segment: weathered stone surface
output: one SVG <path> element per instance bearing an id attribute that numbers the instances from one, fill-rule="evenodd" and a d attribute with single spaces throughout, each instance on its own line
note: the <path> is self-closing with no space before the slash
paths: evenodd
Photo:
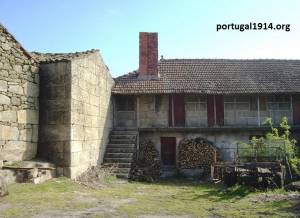
<path id="1" fill-rule="evenodd" d="M 7 126 L 3 125 L 0 125 L 0 140 L 18 140 L 19 134 L 18 128 L 16 127 Z"/>
<path id="2" fill-rule="evenodd" d="M 37 111 L 33 110 L 19 110 L 18 112 L 17 110 L 18 122 L 20 123 L 27 124 L 25 123 L 32 124 L 38 124 L 38 115 Z"/>
<path id="3" fill-rule="evenodd" d="M 20 106 L 21 104 L 21 99 L 17 97 L 12 97 L 11 100 L 11 104 L 15 106 Z"/>
<path id="4" fill-rule="evenodd" d="M 0 104 L 2 104 L 9 105 L 10 103 L 10 98 L 5 95 L 1 94 L 0 95 Z"/>
<path id="5" fill-rule="evenodd" d="M 16 116 L 16 112 L 14 111 L 3 111 L 1 112 L 0 113 L 0 120 L 6 122 L 16 122 L 17 118 Z"/>
<path id="6" fill-rule="evenodd" d="M 27 96 L 38 97 L 39 93 L 39 90 L 38 85 L 31 82 L 27 82 L 26 84 L 25 82 L 24 90 L 24 94 Z"/>
<path id="7" fill-rule="evenodd" d="M 0 80 L 0 93 L 1 91 L 6 92 L 7 90 L 7 82 L 3 80 Z"/>
<path id="8" fill-rule="evenodd" d="M 8 89 L 8 93 L 9 92 L 20 95 L 24 95 L 23 89 L 22 86 L 18 85 L 10 85 Z"/>

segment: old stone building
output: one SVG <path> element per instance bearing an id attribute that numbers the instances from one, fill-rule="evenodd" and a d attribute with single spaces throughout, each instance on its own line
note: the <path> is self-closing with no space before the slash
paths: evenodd
<path id="1" fill-rule="evenodd" d="M 0 27 L 0 161 L 15 161 L 42 158 L 55 163 L 58 174 L 74 178 L 91 166 L 99 164 L 118 164 L 117 172 L 119 176 L 127 178 L 140 143 L 146 140 L 152 141 L 159 153 L 163 165 L 174 166 L 179 158 L 177 148 L 182 139 L 204 138 L 221 150 L 221 159 L 230 161 L 235 158 L 237 141 L 247 141 L 252 136 L 262 135 L 266 130 L 264 123 L 265 118 L 271 117 L 277 125 L 282 117 L 286 116 L 293 127 L 294 135 L 299 138 L 300 110 L 300 60 L 241 60 L 219 59 L 158 59 L 158 33 L 140 33 L 140 44 L 139 69 L 114 79 L 113 80 L 97 49 L 84 52 L 45 54 L 36 52 L 28 53 L 2 25 Z"/>
<path id="2" fill-rule="evenodd" d="M 246 142 L 253 136 L 262 136 L 267 129 L 263 122 L 270 116 L 277 125 L 283 116 L 287 117 L 293 128 L 294 137 L 299 138 L 300 111 L 300 60 L 276 60 L 270 59 L 252 60 L 216 59 L 161 59 L 157 61 L 158 52 L 157 41 L 157 33 L 140 33 L 140 64 L 138 70 L 116 78 L 112 93 L 115 101 L 114 120 L 115 129 L 126 130 L 138 130 L 137 134 L 139 141 L 152 140 L 159 152 L 164 165 L 176 165 L 179 142 L 183 139 L 190 139 L 201 137 L 210 141 L 220 149 L 222 160 L 231 161 L 235 158 L 238 142 Z"/>

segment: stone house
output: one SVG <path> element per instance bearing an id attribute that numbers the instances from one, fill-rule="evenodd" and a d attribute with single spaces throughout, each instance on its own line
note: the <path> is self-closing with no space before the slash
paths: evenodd
<path id="1" fill-rule="evenodd" d="M 202 137 L 214 143 L 221 151 L 221 159 L 229 161 L 234 159 L 237 141 L 248 141 L 250 137 L 263 135 L 266 130 L 264 122 L 267 117 L 271 117 L 277 125 L 282 117 L 286 116 L 293 127 L 295 137 L 299 139 L 300 109 L 300 60 L 281 60 L 265 59 L 249 60 L 217 59 L 167 59 L 161 58 L 158 62 L 158 46 L 157 33 L 140 33 L 139 69 L 115 79 L 115 85 L 112 89 L 114 104 L 114 129 L 126 130 L 133 129 L 138 131 L 138 137 L 139 141 L 151 139 L 160 153 L 163 165 L 175 165 L 178 152 L 176 148 L 181 140 L 185 138 L 191 138 Z"/>
<path id="2" fill-rule="evenodd" d="M 177 146 L 183 138 L 191 138 L 202 137 L 212 142 L 221 149 L 223 160 L 232 160 L 235 154 L 237 141 L 247 141 L 252 135 L 261 135 L 267 130 L 263 124 L 265 117 L 272 117 L 276 124 L 285 115 L 293 126 L 294 134 L 298 137 L 300 118 L 300 60 L 240 60 L 218 59 L 158 59 L 158 33 L 140 33 L 140 41 L 139 70 L 113 79 L 98 50 L 72 53 L 47 53 L 27 52 L 5 28 L 0 24 L 0 161 L 17 161 L 41 158 L 51 161 L 57 166 L 57 174 L 75 178 L 91 166 L 99 164 L 118 164 L 117 172 L 120 176 L 127 177 L 140 141 L 151 139 L 159 152 L 163 165 L 175 165 L 178 158 Z"/>

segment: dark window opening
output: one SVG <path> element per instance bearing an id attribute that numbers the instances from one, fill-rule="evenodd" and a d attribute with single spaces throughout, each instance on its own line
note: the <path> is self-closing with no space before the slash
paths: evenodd
<path id="1" fill-rule="evenodd" d="M 135 101 L 134 96 L 117 96 L 116 100 L 117 102 L 117 110 L 120 111 L 134 111 L 135 105 Z"/>

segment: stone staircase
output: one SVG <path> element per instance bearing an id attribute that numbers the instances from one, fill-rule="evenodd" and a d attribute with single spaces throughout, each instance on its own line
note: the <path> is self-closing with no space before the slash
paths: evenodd
<path id="1" fill-rule="evenodd" d="M 107 146 L 106 151 L 104 157 L 103 165 L 106 166 L 116 166 L 116 168 L 113 172 L 116 174 L 117 178 L 128 179 L 130 174 L 131 166 L 134 160 L 135 155 L 136 145 L 137 136 L 138 132 L 133 130 L 114 130 L 111 132 L 109 144 Z"/>

